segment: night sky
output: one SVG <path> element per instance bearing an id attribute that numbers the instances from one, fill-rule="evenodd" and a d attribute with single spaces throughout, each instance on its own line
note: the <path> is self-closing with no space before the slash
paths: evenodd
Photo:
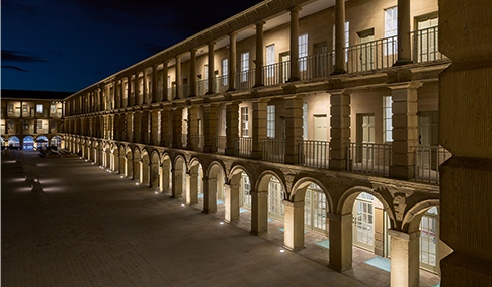
<path id="1" fill-rule="evenodd" d="M 2 0 L 1 9 L 1 66 L 1 89 L 8 89 L 56 91 L 76 92 L 173 45 L 198 32 L 262 1 L 259 0 L 207 0 L 203 1 L 135 0 Z"/>

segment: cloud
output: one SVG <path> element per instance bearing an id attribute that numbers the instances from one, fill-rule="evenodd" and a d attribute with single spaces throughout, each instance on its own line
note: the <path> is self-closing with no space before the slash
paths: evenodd
<path id="1" fill-rule="evenodd" d="M 40 62 L 45 63 L 49 61 L 43 59 L 43 58 L 31 53 L 26 52 L 14 51 L 2 50 L 1 53 L 2 63 L 3 61 L 8 62 L 31 63 L 33 63 Z"/>
<path id="2" fill-rule="evenodd" d="M 30 71 L 22 69 L 18 67 L 12 66 L 1 66 L 1 68 L 11 69 L 14 70 L 22 72 L 30 72 Z"/>

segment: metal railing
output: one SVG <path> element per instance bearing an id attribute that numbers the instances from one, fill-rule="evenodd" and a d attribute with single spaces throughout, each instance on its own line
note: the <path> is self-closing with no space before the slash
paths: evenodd
<path id="1" fill-rule="evenodd" d="M 168 94 L 167 92 L 168 98 L 169 102 L 170 101 L 176 98 L 176 87 L 170 87 L 172 88 L 168 88 Z"/>
<path id="2" fill-rule="evenodd" d="M 255 82 L 255 69 L 250 69 L 250 70 L 238 72 L 236 78 L 236 89 L 239 90 L 246 90 L 250 89 L 254 86 Z"/>
<path id="3" fill-rule="evenodd" d="M 197 96 L 201 96 L 205 95 L 208 91 L 208 79 L 204 79 L 206 80 L 202 80 L 196 81 L 195 86 L 196 84 L 196 92 Z"/>
<path id="4" fill-rule="evenodd" d="M 285 148 L 285 140 L 283 139 L 275 139 L 267 138 L 269 139 L 264 139 L 261 141 L 262 151 L 262 160 L 266 160 L 267 161 L 283 163 L 284 162 Z"/>
<path id="5" fill-rule="evenodd" d="M 265 66 L 263 66 L 263 72 L 262 70 L 264 85 L 267 86 L 275 85 L 287 82 L 290 77 L 290 65 L 291 65 L 290 61 L 284 61 L 286 62 L 277 63 Z"/>
<path id="6" fill-rule="evenodd" d="M 225 154 L 225 151 L 227 147 L 227 137 L 225 136 L 218 136 L 212 139 L 212 147 L 214 147 L 214 151 L 219 154 Z"/>
<path id="7" fill-rule="evenodd" d="M 234 155 L 238 157 L 249 158 L 252 156 L 252 138 L 250 137 L 238 137 L 235 142 Z"/>
<path id="8" fill-rule="evenodd" d="M 181 137 L 181 144 L 180 142 L 181 146 L 179 147 L 183 148 L 186 148 L 187 146 L 187 134 L 182 134 Z"/>
<path id="9" fill-rule="evenodd" d="M 305 57 L 299 59 L 299 76 L 301 80 L 315 79 L 317 78 L 326 77 L 330 75 L 334 70 L 333 65 L 333 51 L 331 52 L 312 55 Z"/>
<path id="10" fill-rule="evenodd" d="M 204 136 L 202 135 L 191 135 L 191 140 L 193 148 L 199 151 L 203 151 L 204 140 Z"/>
<path id="11" fill-rule="evenodd" d="M 179 93 L 180 98 L 188 98 L 189 96 L 189 84 L 183 84 L 185 85 L 180 85 L 179 87 L 180 91 L 179 89 L 180 95 Z"/>
<path id="12" fill-rule="evenodd" d="M 386 176 L 390 176 L 390 167 L 392 163 L 392 144 L 359 143 L 349 143 L 347 150 L 347 171 L 351 171 L 359 173 L 371 175 Z"/>
<path id="13" fill-rule="evenodd" d="M 414 178 L 416 181 L 432 183 L 439 183 L 439 166 L 453 155 L 441 146 L 414 146 L 415 165 L 414 174 Z"/>
<path id="14" fill-rule="evenodd" d="M 438 60 L 445 58 L 438 50 L 438 26 L 431 27 L 410 32 L 412 39 L 412 52 L 412 62 L 417 63 L 426 62 Z"/>
<path id="15" fill-rule="evenodd" d="M 398 60 L 398 53 L 397 36 L 396 35 L 377 40 L 344 48 L 347 57 L 346 61 L 347 73 L 354 73 L 390 67 Z"/>
<path id="16" fill-rule="evenodd" d="M 214 80 L 214 88 L 216 93 L 222 93 L 228 90 L 228 75 L 221 75 L 223 76 L 216 77 Z"/>
<path id="17" fill-rule="evenodd" d="M 330 142 L 328 141 L 304 140 L 299 142 L 299 164 L 310 167 L 329 169 L 330 147 Z"/>

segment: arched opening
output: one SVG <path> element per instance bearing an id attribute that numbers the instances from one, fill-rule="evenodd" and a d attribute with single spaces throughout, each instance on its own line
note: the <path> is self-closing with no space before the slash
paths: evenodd
<path id="1" fill-rule="evenodd" d="M 203 186 L 202 180 L 203 178 L 203 170 L 202 166 L 198 160 L 194 159 L 191 162 L 188 172 L 186 174 L 186 203 L 189 205 L 198 203 L 199 208 L 203 209 L 203 200 L 204 202 L 203 195 L 204 197 L 202 185 Z"/>
<path id="2" fill-rule="evenodd" d="M 221 165 L 217 163 L 212 163 L 209 169 L 208 174 L 204 176 L 202 180 L 203 184 L 203 212 L 208 213 L 213 213 L 217 212 L 217 206 L 219 205 L 223 206 L 225 203 L 225 195 L 224 191 L 225 177 L 225 173 Z"/>
<path id="3" fill-rule="evenodd" d="M 58 147 L 56 148 L 61 148 L 61 138 L 58 136 L 56 136 L 52 138 L 51 141 L 51 146 Z"/>
<path id="4" fill-rule="evenodd" d="M 136 184 L 140 184 L 141 171 L 140 166 L 140 162 L 141 158 L 140 151 L 138 148 L 135 148 L 133 155 L 133 180 L 137 181 L 136 182 Z"/>
<path id="5" fill-rule="evenodd" d="M 128 148 L 126 153 L 125 162 L 125 176 L 128 178 L 133 178 L 133 153 L 131 149 L 129 148 Z"/>
<path id="6" fill-rule="evenodd" d="M 41 136 L 36 139 L 35 145 L 34 147 L 39 150 L 39 149 L 43 149 L 47 147 L 49 142 L 47 137 L 45 136 Z"/>
<path id="7" fill-rule="evenodd" d="M 140 162 L 140 183 L 143 184 L 149 184 L 150 180 L 150 161 L 148 152 L 145 149 L 142 155 L 142 158 Z"/>
<path id="8" fill-rule="evenodd" d="M 152 188 L 156 187 L 159 185 L 160 171 L 160 167 L 159 169 L 160 164 L 160 160 L 159 153 L 157 152 L 153 152 L 151 157 L 150 166 L 149 165 L 150 170 L 149 187 Z"/>
<path id="9" fill-rule="evenodd" d="M 14 148 L 19 148 L 20 146 L 20 142 L 18 138 L 16 137 L 13 137 L 9 138 L 8 142 L 8 146 Z"/>
<path id="10" fill-rule="evenodd" d="M 25 150 L 33 150 L 34 148 L 34 141 L 32 137 L 30 136 L 25 136 L 23 140 L 23 145 L 22 149 Z"/>
<path id="11" fill-rule="evenodd" d="M 171 191 L 172 177 L 172 164 L 169 155 L 165 154 L 164 154 L 161 161 L 162 163 L 160 169 L 160 181 L 159 185 L 161 193 L 168 193 Z"/>
<path id="12" fill-rule="evenodd" d="M 122 144 L 119 148 L 118 156 L 119 158 L 119 162 L 118 172 L 121 174 L 125 174 L 126 176 L 126 163 L 125 150 Z"/>
<path id="13" fill-rule="evenodd" d="M 305 193 L 304 202 L 304 223 L 305 229 L 327 235 L 327 220 L 328 204 L 326 196 L 321 187 L 317 184 L 313 182 L 307 188 Z"/>
<path id="14" fill-rule="evenodd" d="M 111 171 L 118 171 L 119 167 L 119 151 L 117 147 L 118 146 L 112 146 L 111 149 L 111 168 L 110 166 Z"/>
<path id="15" fill-rule="evenodd" d="M 175 159 L 175 163 L 172 170 L 172 178 L 173 176 L 172 185 L 172 196 L 173 198 L 177 198 L 182 197 L 183 192 L 184 188 L 186 185 L 186 175 L 185 177 L 186 169 L 185 160 L 180 156 L 179 156 Z"/>
<path id="16" fill-rule="evenodd" d="M 269 223 L 276 221 L 275 227 L 278 229 L 283 229 L 284 207 L 283 201 L 285 198 L 284 188 L 277 175 L 271 172 L 265 172 L 259 179 L 257 187 L 257 192 L 251 192 L 251 233 L 258 235 L 267 232 Z"/>

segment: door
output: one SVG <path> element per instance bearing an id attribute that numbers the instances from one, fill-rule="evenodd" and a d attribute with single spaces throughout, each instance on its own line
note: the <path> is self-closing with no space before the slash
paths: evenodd
<path id="1" fill-rule="evenodd" d="M 316 141 L 322 141 L 326 142 L 327 140 L 327 116 L 325 115 L 315 115 L 314 118 L 314 136 Z M 321 144 L 315 146 L 320 148 L 311 149 L 314 154 L 307 156 L 312 156 L 313 158 L 320 159 L 327 159 L 328 152 L 327 149 L 327 145 Z"/>
<path id="2" fill-rule="evenodd" d="M 419 141 L 419 145 L 423 147 L 428 147 L 430 148 L 423 148 L 421 153 L 417 155 L 417 162 L 422 168 L 427 169 L 431 168 L 435 170 L 438 165 L 436 158 L 436 154 L 437 150 L 436 148 L 431 149 L 430 147 L 437 147 L 438 145 L 438 124 L 439 124 L 437 111 L 433 111 L 429 112 L 418 112 L 418 125 Z"/>
<path id="3" fill-rule="evenodd" d="M 438 221 L 437 208 L 433 207 L 426 212 L 422 217 L 419 227 L 420 234 L 419 241 L 419 259 L 421 267 L 428 270 L 432 272 L 438 273 L 439 271 L 438 262 L 439 264 L 438 245 L 439 241 L 438 230 Z"/>
<path id="4" fill-rule="evenodd" d="M 306 191 L 305 198 L 305 228 L 308 229 L 325 233 L 326 229 L 326 219 L 327 209 L 326 196 L 318 185 L 313 183 L 308 186 Z"/>
<path id="5" fill-rule="evenodd" d="M 283 191 L 279 181 L 274 177 L 271 177 L 269 184 L 268 193 L 268 197 L 269 201 L 268 210 L 269 216 L 270 216 L 277 218 L 282 219 L 284 214 L 284 207 L 282 201 L 284 198 Z"/>
<path id="6" fill-rule="evenodd" d="M 280 74 L 280 79 L 281 83 L 286 83 L 290 77 L 290 55 L 287 53 L 282 53 L 284 54 L 280 54 L 281 69 Z"/>
<path id="7" fill-rule="evenodd" d="M 417 61 L 420 62 L 433 61 L 437 59 L 438 45 L 437 40 L 438 42 L 437 32 L 438 18 L 436 17 L 434 18 L 430 18 L 423 20 L 418 21 L 417 26 L 419 31 L 417 35 L 417 40 L 415 44 L 417 45 Z"/>
<path id="8" fill-rule="evenodd" d="M 357 153 L 359 155 L 358 160 L 364 164 L 369 164 L 373 162 L 374 158 L 374 145 L 372 145 L 375 141 L 375 114 L 358 114 L 357 117 L 358 137 L 359 149 Z"/>
<path id="9" fill-rule="evenodd" d="M 358 195 L 354 203 L 353 210 L 353 244 L 361 248 L 374 252 L 374 208 L 373 203 L 374 197 L 370 194 L 364 192 Z"/>
<path id="10" fill-rule="evenodd" d="M 315 67 L 314 74 L 314 78 L 322 77 L 327 76 L 327 70 L 328 56 L 327 51 L 328 53 L 326 41 L 325 43 L 321 43 L 314 45 L 315 61 L 314 69 Z"/>
<path id="11" fill-rule="evenodd" d="M 374 65 L 374 59 L 375 47 L 373 42 L 374 40 L 374 35 L 366 35 L 364 36 L 359 36 L 359 43 L 362 44 L 358 47 L 360 47 L 358 58 L 359 58 L 359 71 L 367 71 L 373 69 Z"/>

